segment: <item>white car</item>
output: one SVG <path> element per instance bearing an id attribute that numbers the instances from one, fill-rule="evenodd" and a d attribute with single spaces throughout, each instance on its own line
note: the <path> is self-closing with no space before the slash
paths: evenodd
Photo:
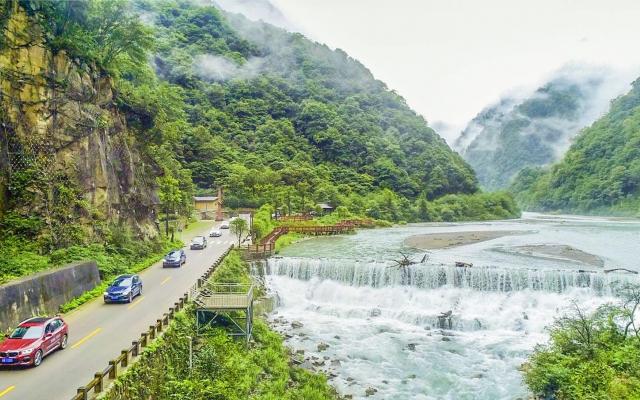
<path id="1" fill-rule="evenodd" d="M 222 236 L 222 232 L 220 230 L 214 229 L 215 230 L 211 230 L 209 234 L 210 237 L 218 237 Z"/>
<path id="2" fill-rule="evenodd" d="M 220 225 L 220 229 L 229 229 L 229 222 L 225 221 Z"/>

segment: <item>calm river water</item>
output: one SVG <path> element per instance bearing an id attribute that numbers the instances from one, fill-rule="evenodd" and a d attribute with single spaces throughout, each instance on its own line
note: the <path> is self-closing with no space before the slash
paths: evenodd
<path id="1" fill-rule="evenodd" d="M 639 281 L 638 275 L 623 273 L 603 273 L 604 269 L 619 268 L 640 270 L 640 220 L 526 214 L 519 220 L 476 223 L 428 224 L 360 231 L 356 234 L 305 240 L 284 250 L 281 257 L 269 259 L 264 270 L 268 287 L 277 295 L 279 305 L 271 319 L 282 322 L 282 329 L 289 331 L 288 345 L 295 350 L 304 350 L 307 357 L 316 357 L 317 367 L 337 374 L 330 381 L 341 393 L 364 399 L 367 387 L 377 390 L 369 399 L 526 399 L 528 394 L 518 369 L 536 344 L 546 342 L 548 335 L 545 329 L 575 301 L 583 308 L 591 310 L 606 302 L 615 301 L 615 286 L 618 281 Z M 426 251 L 405 247 L 405 239 L 416 234 L 486 230 L 520 232 L 489 241 L 432 251 L 427 263 L 414 265 L 406 272 L 392 266 L 401 252 L 409 252 L 416 261 L 421 260 Z M 518 246 L 561 244 L 601 257 L 605 267 L 596 267 L 560 257 L 541 257 L 512 250 Z M 441 329 L 438 314 L 452 312 L 451 328 Z M 456 268 L 455 261 L 473 262 L 473 268 Z M 293 320 L 304 325 L 296 330 L 289 327 Z M 328 344 L 326 350 L 318 351 L 318 343 Z"/>

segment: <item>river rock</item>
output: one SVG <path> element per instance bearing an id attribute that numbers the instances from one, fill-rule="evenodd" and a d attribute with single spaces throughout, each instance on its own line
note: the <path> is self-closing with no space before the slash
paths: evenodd
<path id="1" fill-rule="evenodd" d="M 328 344 L 324 343 L 319 343 L 317 346 L 317 351 L 319 351 L 319 352 L 327 350 L 330 346 Z"/>
<path id="2" fill-rule="evenodd" d="M 366 397 L 373 396 L 376 392 L 377 394 L 377 389 L 370 387 L 368 387 L 365 391 L 365 395 Z"/>
<path id="3" fill-rule="evenodd" d="M 450 338 L 446 336 L 445 336 L 441 338 L 441 342 L 442 341 L 446 342 L 451 341 L 451 338 Z"/>
<path id="4" fill-rule="evenodd" d="M 381 310 L 379 308 L 375 308 L 370 311 L 370 316 L 373 317 L 377 317 L 381 315 Z"/>
<path id="5" fill-rule="evenodd" d="M 416 349 L 416 344 L 414 343 L 410 343 L 407 345 L 407 349 L 411 351 L 415 351 Z"/>
<path id="6" fill-rule="evenodd" d="M 292 323 L 291 321 L 291 327 L 294 329 L 298 329 L 303 327 L 304 326 L 301 322 L 297 321 L 293 321 Z"/>

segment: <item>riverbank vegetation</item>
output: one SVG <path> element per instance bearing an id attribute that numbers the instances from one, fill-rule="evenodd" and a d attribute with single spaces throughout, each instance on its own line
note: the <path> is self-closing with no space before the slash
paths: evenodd
<path id="1" fill-rule="evenodd" d="M 525 381 L 534 394 L 541 399 L 558 400 L 617 399 L 640 399 L 640 371 L 637 367 L 640 362 L 640 322 L 636 311 L 640 305 L 640 286 L 624 285 L 619 292 L 621 303 L 601 306 L 593 314 L 587 314 L 576 306 L 573 313 L 558 319 L 550 329 L 551 339 L 548 345 L 538 346 L 529 360 L 523 367 Z"/>
<path id="2" fill-rule="evenodd" d="M 314 400 L 338 399 L 339 397 L 323 375 L 315 374 L 293 365 L 288 351 L 279 335 L 269 329 L 266 323 L 257 318 L 254 327 L 254 339 L 247 349 L 243 341 L 231 339 L 221 328 L 208 328 L 196 333 L 196 324 L 193 309 L 187 308 L 184 312 L 178 313 L 167 332 L 143 353 L 142 358 L 120 377 L 105 398 L 109 400 L 124 399 L 135 400 L 139 399 L 206 400 L 216 399 L 237 400 L 253 399 Z M 211 279 L 215 283 L 235 282 L 250 282 L 248 266 L 236 252 L 231 252 L 220 265 Z M 193 367 L 189 367 L 189 338 L 193 338 Z"/>

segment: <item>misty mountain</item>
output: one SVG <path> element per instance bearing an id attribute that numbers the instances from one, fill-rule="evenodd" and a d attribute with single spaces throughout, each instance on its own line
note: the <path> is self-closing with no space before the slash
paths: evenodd
<path id="1" fill-rule="evenodd" d="M 640 215 L 640 80 L 636 80 L 630 92 L 615 100 L 608 113 L 580 133 L 561 161 L 548 168 L 526 168 L 519 173 L 511 189 L 515 192 L 520 202 L 530 210 L 576 212 L 584 213 Z"/>
<path id="2" fill-rule="evenodd" d="M 479 113 L 468 125 L 457 140 L 454 146 L 475 170 L 482 186 L 489 189 L 505 188 L 522 168 L 532 166 L 544 166 L 558 160 L 570 146 L 572 140 L 581 129 L 589 125 L 607 111 L 611 100 L 628 88 L 628 82 L 612 71 L 599 68 L 580 66 L 568 66 L 557 73 L 545 84 L 533 92 L 519 96 L 506 97 Z"/>
<path id="3" fill-rule="evenodd" d="M 327 201 L 354 210 L 382 216 L 383 211 L 392 219 L 413 220 L 412 205 L 419 199 L 434 201 L 448 194 L 475 194 L 478 190 L 477 180 L 471 168 L 400 96 L 374 77 L 365 66 L 342 50 L 335 49 L 270 24 L 210 6 L 201 8 L 189 1 L 139 2 L 144 15 L 155 16 L 151 20 L 158 45 L 153 58 L 153 66 L 158 79 L 181 95 L 186 123 L 193 128 L 181 130 L 182 137 L 175 148 L 182 166 L 190 171 L 198 191 L 206 191 L 221 185 L 228 189 L 227 203 L 242 206 L 258 206 L 267 202 L 294 207 L 309 202 Z M 461 218 L 467 208 L 447 206 L 449 219 Z M 428 218 L 440 218 L 439 212 L 433 211 Z M 384 200 L 398 206 L 383 207 Z"/>
<path id="4" fill-rule="evenodd" d="M 260 21 L 291 31 L 300 31 L 300 28 L 290 20 L 275 6 L 268 0 L 213 0 L 213 3 L 220 9 L 230 13 L 240 14 L 252 21 Z"/>

